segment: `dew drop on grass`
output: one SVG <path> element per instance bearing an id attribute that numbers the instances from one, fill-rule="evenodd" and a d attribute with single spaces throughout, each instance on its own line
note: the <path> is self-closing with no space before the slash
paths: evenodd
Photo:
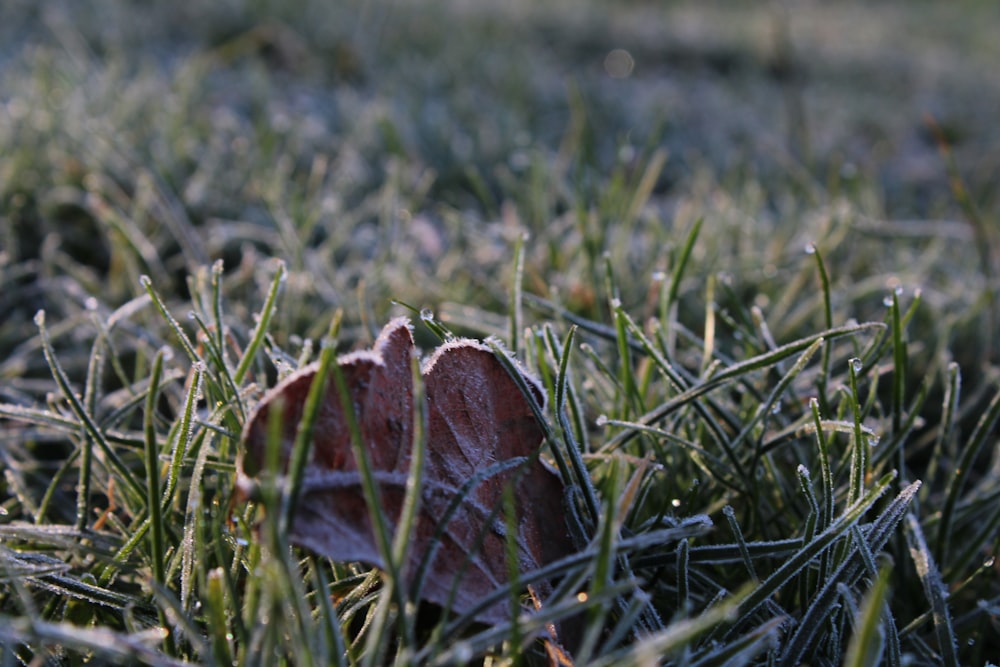
<path id="1" fill-rule="evenodd" d="M 652 273 L 651 277 L 654 282 L 664 282 L 667 278 L 667 274 L 663 271 L 657 270 Z"/>
<path id="2" fill-rule="evenodd" d="M 892 307 L 894 302 L 892 296 L 887 296 L 883 298 L 883 304 L 887 307 Z"/>
<path id="3" fill-rule="evenodd" d="M 423 308 L 420 312 L 420 316 L 421 320 L 425 321 L 425 322 L 434 320 L 434 313 L 432 309 L 428 308 Z"/>
<path id="4" fill-rule="evenodd" d="M 465 642 L 460 642 L 453 646 L 453 652 L 456 663 L 463 664 L 471 661 L 474 656 L 472 648 Z"/>
<path id="5" fill-rule="evenodd" d="M 595 423 L 598 427 L 602 427 L 607 425 L 608 421 L 608 417 L 602 413 L 596 418 Z"/>
<path id="6" fill-rule="evenodd" d="M 873 448 L 879 445 L 880 440 L 879 436 L 875 435 L 868 435 L 867 438 L 867 444 Z"/>
<path id="7" fill-rule="evenodd" d="M 91 296 L 86 299 L 84 304 L 86 309 L 89 311 L 96 311 L 98 308 L 98 301 L 95 297 Z"/>
<path id="8" fill-rule="evenodd" d="M 859 358 L 853 358 L 849 361 L 854 372 L 857 373 L 861 372 L 863 365 L 863 361 Z"/>
<path id="9" fill-rule="evenodd" d="M 671 501 L 671 505 L 675 508 L 679 508 L 681 506 L 682 502 L 679 498 L 675 498 Z"/>
<path id="10" fill-rule="evenodd" d="M 816 247 L 814 243 L 807 243 L 804 248 L 805 253 L 811 255 L 816 253 Z"/>
<path id="11" fill-rule="evenodd" d="M 995 562 L 995 558 L 991 556 L 991 557 L 986 558 L 983 562 L 983 566 L 987 568 L 992 568 Z"/>
<path id="12" fill-rule="evenodd" d="M 776 415 L 781 413 L 782 409 L 782 404 L 781 400 L 778 400 L 771 406 L 770 410 L 771 414 Z"/>

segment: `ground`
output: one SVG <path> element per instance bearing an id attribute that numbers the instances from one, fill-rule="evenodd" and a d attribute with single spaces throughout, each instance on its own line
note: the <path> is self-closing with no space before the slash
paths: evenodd
<path id="1" fill-rule="evenodd" d="M 378 660 L 389 651 L 433 663 L 486 654 L 520 656 L 517 628 L 420 632 L 414 611 L 393 616 L 389 582 L 367 571 L 288 550 L 282 530 L 250 529 L 261 513 L 226 516 L 245 414 L 277 376 L 321 354 L 335 321 L 338 348 L 365 347 L 391 315 L 411 314 L 418 346 L 430 351 L 442 326 L 478 338 L 495 335 L 547 384 L 552 458 L 580 452 L 579 467 L 561 473 L 580 492 L 577 521 L 589 535 L 589 624 L 604 631 L 577 658 L 639 664 L 648 653 L 678 660 L 863 660 L 878 649 L 887 661 L 980 663 L 995 645 L 999 460 L 992 447 L 997 414 L 996 222 L 999 209 L 1000 5 L 989 1 L 553 2 L 241 0 L 134 3 L 9 0 L 0 7 L 0 421 L 2 571 L 0 578 L 1 647 L 24 663 L 48 649 L 53 659 L 253 662 L 271 650 L 288 662 Z M 720 588 L 743 593 L 711 606 Z M 159 475 L 160 504 L 144 495 Z M 162 362 L 162 384 L 148 382 Z"/>

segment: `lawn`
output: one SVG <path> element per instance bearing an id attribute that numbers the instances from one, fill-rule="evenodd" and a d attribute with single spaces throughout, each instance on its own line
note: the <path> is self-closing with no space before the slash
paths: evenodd
<path id="1" fill-rule="evenodd" d="M 997 269 L 1000 213 L 999 6 L 988 1 L 791 3 L 428 0 L 63 2 L 7 1 L 0 11 L 0 664 L 256 664 L 933 665 L 984 664 L 1000 656 L 1000 476 Z M 516 405 L 521 431 L 479 409 L 466 415 L 489 460 L 444 499 L 481 534 L 459 545 L 496 569 L 498 592 L 484 603 L 438 594 L 480 560 L 455 556 L 414 576 L 450 536 L 435 526 L 442 459 L 456 463 L 437 396 L 455 387 Z M 329 433 L 323 410 L 337 411 L 343 453 L 357 465 L 334 505 L 367 508 L 331 520 L 314 490 L 336 478 L 309 450 Z M 399 451 L 427 465 L 388 469 L 370 430 L 388 421 L 408 433 Z M 441 366 L 407 373 L 408 343 L 378 332 L 394 317 L 409 316 L 416 348 Z M 532 484 L 494 493 L 477 519 L 479 483 L 518 472 Z M 267 390 L 310 377 L 291 409 Z M 366 399 L 380 382 L 392 396 L 370 421 Z M 393 381 L 365 371 L 373 344 Z M 367 551 L 342 551 L 345 520 L 349 537 L 365 533 Z"/>

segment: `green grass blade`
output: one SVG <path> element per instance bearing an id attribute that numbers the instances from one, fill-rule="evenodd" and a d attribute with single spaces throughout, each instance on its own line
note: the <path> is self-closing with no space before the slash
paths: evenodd
<path id="1" fill-rule="evenodd" d="M 660 308 L 660 318 L 664 323 L 671 320 L 670 313 L 679 296 L 681 282 L 695 244 L 702 228 L 703 218 L 697 218 L 692 226 L 681 249 L 679 256 L 674 264 L 670 279 L 669 289 L 665 292 Z"/>
<path id="2" fill-rule="evenodd" d="M 284 262 L 278 262 L 274 277 L 249 342 L 233 376 L 235 383 L 241 385 L 250 369 L 257 352 L 262 345 L 272 319 L 276 311 L 278 298 L 286 276 L 286 266 Z"/>
<path id="3" fill-rule="evenodd" d="M 170 658 L 149 646 L 165 637 L 165 631 L 161 628 L 149 628 L 137 633 L 116 632 L 106 627 L 84 628 L 65 622 L 52 622 L 0 615 L 0 643 L 9 645 L 24 644 L 39 644 L 72 647 L 73 653 L 84 654 L 89 653 L 112 662 L 124 663 L 138 660 L 160 667 L 182 667 L 190 662 Z"/>
<path id="4" fill-rule="evenodd" d="M 147 500 L 146 504 L 149 515 L 150 554 L 152 561 L 153 583 L 161 587 L 166 585 L 166 570 L 165 566 L 166 546 L 164 519 L 161 509 L 160 484 L 159 448 L 156 430 L 156 415 L 165 353 L 160 349 L 154 358 L 145 408 L 143 424 L 145 439 L 145 457 Z M 166 645 L 169 654 L 174 654 L 174 645 L 172 635 L 168 635 Z M 167 617 L 161 608 L 161 623 L 167 628 Z"/>
<path id="5" fill-rule="evenodd" d="M 1000 391 L 997 391 L 983 413 L 962 449 L 954 468 L 946 492 L 946 497 L 938 528 L 935 553 L 936 560 L 943 564 L 947 563 L 956 506 L 969 476 L 974 470 L 973 463 L 987 442 L 1000 416 Z"/>
<path id="6" fill-rule="evenodd" d="M 736 518 L 735 511 L 731 505 L 726 505 L 723 509 L 723 513 L 727 520 L 733 533 L 743 561 L 743 564 L 754 583 L 759 583 L 759 578 L 756 572 L 742 531 Z"/>
<path id="7" fill-rule="evenodd" d="M 808 248 L 815 259 L 820 280 L 820 286 L 823 297 L 824 326 L 828 329 L 833 327 L 833 316 L 830 281 L 822 255 L 815 245 L 810 244 Z M 832 344 L 826 344 L 823 349 L 821 360 L 820 373 L 817 379 L 817 396 L 821 403 L 820 408 L 824 413 L 829 411 L 829 407 L 826 403 L 828 394 L 827 387 L 831 366 Z"/>
<path id="8" fill-rule="evenodd" d="M 616 546 L 620 527 L 617 518 L 619 514 L 618 505 L 623 473 L 619 460 L 613 458 L 607 478 L 608 487 L 605 502 L 595 536 L 597 552 L 592 563 L 593 573 L 587 593 L 588 599 L 600 599 L 613 585 Z M 609 609 L 602 606 L 592 606 L 587 613 L 587 628 L 577 658 L 585 664 L 590 658 L 593 650 L 597 645 Z"/>
<path id="9" fill-rule="evenodd" d="M 72 388 L 68 379 L 59 363 L 52 346 L 45 324 L 44 311 L 39 311 L 34 318 L 39 330 L 46 359 L 53 376 L 60 389 L 63 396 L 76 416 L 80 421 L 89 437 L 93 439 L 101 448 L 113 468 L 118 472 L 130 491 L 140 498 L 145 495 L 143 487 L 136 479 L 111 446 L 104 434 Z"/>
<path id="10" fill-rule="evenodd" d="M 572 385 L 569 381 L 569 363 L 576 332 L 575 326 L 570 328 L 562 344 L 557 341 L 551 327 L 546 327 L 545 331 L 547 344 L 551 353 L 558 361 L 554 409 L 559 420 L 569 466 L 572 470 L 572 477 L 569 469 L 560 471 L 568 481 L 572 479 L 577 487 L 581 490 L 588 511 L 590 525 L 596 526 L 599 515 L 599 502 L 596 491 L 582 456 L 582 448 L 576 434 L 584 434 L 587 429 L 580 423 L 581 411 L 578 405 L 573 408 L 573 413 L 577 418 L 575 430 L 569 423 L 565 409 L 567 398 L 573 399 Z M 552 447 L 556 441 L 551 438 Z"/>
<path id="11" fill-rule="evenodd" d="M 591 662 L 592 667 L 617 667 L 622 666 L 637 667 L 659 663 L 663 657 L 687 647 L 699 637 L 719 626 L 733 620 L 743 602 L 744 594 L 737 593 L 695 617 L 673 622 L 664 630 L 652 636 L 639 641 L 629 648 L 609 653 Z"/>
<path id="12" fill-rule="evenodd" d="M 199 361 L 200 357 L 196 351 L 194 346 L 175 318 L 172 316 L 163 300 L 153 286 L 152 280 L 147 276 L 144 275 L 140 277 L 140 284 L 148 293 L 161 317 L 166 321 L 180 343 L 185 353 L 192 363 Z"/>
<path id="13" fill-rule="evenodd" d="M 874 584 L 865 597 L 854 623 L 854 630 L 845 656 L 844 667 L 865 667 L 882 663 L 886 642 L 885 637 L 884 616 L 889 613 L 886 603 L 888 595 L 888 583 L 891 570 L 885 566 L 879 572 Z"/>
<path id="14" fill-rule="evenodd" d="M 345 660 L 347 651 L 337 612 L 328 593 L 330 589 L 330 583 L 318 558 L 311 557 L 311 567 L 315 580 L 314 588 L 317 592 L 317 600 L 319 604 L 318 621 L 325 635 L 331 658 L 331 664 L 336 667 L 340 667 L 346 664 Z"/>
<path id="15" fill-rule="evenodd" d="M 925 477 L 927 484 L 922 491 L 925 496 L 929 492 L 937 477 L 942 461 L 946 455 L 946 449 L 952 445 L 955 436 L 956 416 L 959 409 L 962 382 L 961 369 L 957 363 L 953 361 L 948 364 L 945 372 L 944 391 L 941 410 L 942 416 L 937 430 L 937 434 Z"/>
<path id="16" fill-rule="evenodd" d="M 211 644 L 211 653 L 217 665 L 232 665 L 234 660 L 230 643 L 232 636 L 228 631 L 229 623 L 226 614 L 226 607 L 224 576 L 222 568 L 215 568 L 208 573 L 206 597 L 206 610 L 209 621 L 207 627 Z"/>
<path id="17" fill-rule="evenodd" d="M 711 667 L 722 665 L 729 667 L 736 667 L 748 664 L 762 654 L 776 648 L 779 642 L 782 626 L 787 620 L 780 617 L 768 621 L 739 637 L 717 648 L 712 648 L 703 654 L 695 656 L 691 663 L 691 667 Z"/>
<path id="18" fill-rule="evenodd" d="M 328 372 L 336 388 L 351 439 L 351 450 L 355 459 L 379 557 L 383 562 L 386 576 L 382 582 L 387 586 L 377 605 L 373 626 L 366 643 L 365 664 L 373 664 L 386 649 L 389 602 L 391 598 L 401 610 L 407 607 L 406 593 L 401 574 L 400 565 L 394 559 L 392 540 L 387 520 L 383 513 L 379 490 L 368 451 L 354 408 L 352 396 L 340 367 L 330 359 Z"/>
<path id="19" fill-rule="evenodd" d="M 514 269 L 509 298 L 510 302 L 509 310 L 510 316 L 509 344 L 512 353 L 516 356 L 523 347 L 524 320 L 523 315 L 523 300 L 522 296 L 523 290 L 524 263 L 525 247 L 527 240 L 526 235 L 521 234 L 518 238 L 514 248 Z"/>
<path id="20" fill-rule="evenodd" d="M 418 406 L 413 415 L 413 438 L 403 503 L 393 539 L 392 552 L 393 560 L 402 567 L 406 563 L 411 539 L 416 530 L 422 494 L 427 448 L 426 425 L 428 421 L 426 404 L 419 361 L 414 357 L 411 361 L 412 380 L 414 389 L 414 405 Z M 408 599 L 401 609 L 403 616 L 403 628 L 408 645 L 412 647 L 416 644 L 414 632 L 416 608 L 413 602 Z M 402 590 L 401 594 L 409 594 L 414 592 Z"/>
<path id="21" fill-rule="evenodd" d="M 687 404 L 715 388 L 729 381 L 756 370 L 772 366 L 778 362 L 808 348 L 818 340 L 838 338 L 844 336 L 851 336 L 874 329 L 881 329 L 884 325 L 880 323 L 865 323 L 867 324 L 849 325 L 828 330 L 806 337 L 725 368 L 700 384 L 690 388 L 643 415 L 637 422 L 648 425 L 652 424 L 662 419 L 683 405 Z M 636 436 L 635 432 L 626 431 L 614 437 L 609 443 L 618 445 Z"/>
<path id="22" fill-rule="evenodd" d="M 862 420 L 862 410 L 858 390 L 858 375 L 863 365 L 859 358 L 854 358 L 848 361 L 848 373 L 854 429 L 851 447 L 850 470 L 850 477 L 847 501 L 849 505 L 853 504 L 861 498 L 864 492 L 864 484 L 869 468 L 869 461 L 868 440 L 863 431 Z"/>
<path id="23" fill-rule="evenodd" d="M 893 433 L 898 433 L 902 425 L 906 383 L 907 377 L 906 368 L 907 352 L 902 329 L 898 291 L 894 290 L 891 296 L 890 314 L 893 360 L 893 375 L 891 407 Z"/>
<path id="24" fill-rule="evenodd" d="M 854 557 L 860 547 L 859 540 L 843 556 L 838 565 L 821 583 L 821 588 L 813 598 L 792 635 L 784 645 L 779 665 L 786 667 L 800 664 L 819 632 L 830 627 L 825 621 L 836 611 L 835 601 L 840 594 L 839 587 L 853 584 L 864 567 L 860 559 Z M 870 553 L 882 549 L 904 517 L 920 486 L 920 482 L 915 482 L 902 490 L 869 528 L 865 536 L 866 546 Z M 887 486 L 891 482 L 891 474 L 882 479 Z M 831 640 L 826 645 L 832 645 L 836 643 Z"/>
<path id="25" fill-rule="evenodd" d="M 224 265 L 223 260 L 217 260 L 211 265 L 212 314 L 214 323 L 214 345 L 219 351 L 224 361 L 225 358 L 226 341 L 226 329 L 223 318 L 223 305 L 222 280 Z M 228 364 L 223 364 L 222 368 L 228 368 Z"/>
<path id="26" fill-rule="evenodd" d="M 188 379 L 188 389 L 173 440 L 174 444 L 168 475 L 161 502 L 162 511 L 166 512 L 172 502 L 180 477 L 181 466 L 185 456 L 189 455 L 189 450 L 195 434 L 194 423 L 197 403 L 201 396 L 204 368 L 203 364 L 197 363 L 192 366 Z"/>
<path id="27" fill-rule="evenodd" d="M 77 488 L 77 510 L 76 525 L 78 529 L 83 530 L 86 526 L 89 519 L 90 508 L 91 483 L 93 464 L 93 440 L 81 432 L 79 480 Z M 105 341 L 105 335 L 98 324 L 98 334 L 92 346 L 88 363 L 84 395 L 82 403 L 88 414 L 95 415 L 97 397 L 101 386 Z M 94 320 L 100 320 L 95 315 Z"/>
<path id="28" fill-rule="evenodd" d="M 828 528 L 786 560 L 746 596 L 740 605 L 740 618 L 747 618 L 760 607 L 786 583 L 794 577 L 799 575 L 809 563 L 843 536 L 883 494 L 895 476 L 892 472 L 879 480 L 867 494 L 847 509 L 844 514 Z"/>
<path id="29" fill-rule="evenodd" d="M 286 534 L 292 524 L 297 508 L 299 491 L 301 488 L 313 443 L 316 423 L 326 392 L 329 377 L 336 364 L 336 346 L 334 342 L 338 333 L 341 317 L 338 310 L 331 323 L 321 354 L 318 368 L 312 379 L 294 441 L 288 464 L 287 480 L 281 504 L 281 517 L 279 521 L 279 529 L 282 534 Z M 353 404 L 350 411 L 353 417 Z"/>
<path id="30" fill-rule="evenodd" d="M 550 446 L 550 450 L 563 478 L 568 480 L 573 478 L 562 449 L 551 445 L 557 442 L 554 434 L 543 413 L 542 408 L 534 398 L 534 395 L 522 373 L 512 358 L 508 356 L 504 349 L 493 341 L 487 341 L 496 358 L 508 373 L 529 405 Z"/>
<path id="31" fill-rule="evenodd" d="M 960 664 L 957 651 L 957 640 L 947 602 L 948 592 L 940 576 L 938 568 L 925 540 L 919 521 L 911 512 L 906 515 L 906 537 L 912 559 L 923 587 L 925 596 L 931 607 L 938 646 L 943 666 L 956 667 Z"/>

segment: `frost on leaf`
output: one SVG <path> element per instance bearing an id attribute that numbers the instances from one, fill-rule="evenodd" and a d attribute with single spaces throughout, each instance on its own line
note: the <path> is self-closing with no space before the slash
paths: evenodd
<path id="1" fill-rule="evenodd" d="M 536 457 L 544 437 L 527 398 L 489 347 L 470 339 L 445 343 L 424 363 L 422 371 L 427 412 L 425 465 L 420 508 L 402 571 L 410 587 L 424 557 L 431 556 L 420 597 L 461 614 L 473 609 L 486 595 L 508 584 L 506 526 L 517 526 L 517 557 L 521 575 L 574 552 L 563 514 L 563 487 L 558 476 Z M 411 364 L 414 347 L 409 321 L 399 317 L 386 324 L 372 350 L 352 353 L 338 359 L 379 489 L 382 513 L 393 530 L 400 516 L 411 459 L 415 406 Z M 373 532 L 336 382 L 329 381 L 315 426 L 310 456 L 290 530 L 290 541 L 336 561 L 359 561 L 383 567 Z M 309 389 L 318 367 L 315 363 L 286 378 L 262 398 L 246 423 L 237 486 L 246 493 L 263 466 L 271 410 L 280 410 L 281 471 L 287 466 Z M 508 595 L 475 614 L 478 622 L 499 623 L 512 617 Z M 517 516 L 509 523 L 503 512 L 503 490 L 512 483 Z M 439 526 L 463 486 L 480 476 L 443 525 Z M 544 403 L 544 393 L 536 380 L 522 373 L 535 401 Z M 534 587 L 544 599 L 546 584 Z"/>

